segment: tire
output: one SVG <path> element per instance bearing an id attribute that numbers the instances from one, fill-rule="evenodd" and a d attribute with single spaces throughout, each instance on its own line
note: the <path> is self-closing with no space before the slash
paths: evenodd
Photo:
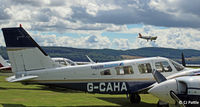
<path id="1" fill-rule="evenodd" d="M 157 107 L 169 107 L 169 104 L 159 100 L 157 103 Z"/>
<path id="2" fill-rule="evenodd" d="M 140 98 L 139 94 L 130 94 L 130 102 L 136 104 L 140 103 L 141 102 L 141 98 Z"/>

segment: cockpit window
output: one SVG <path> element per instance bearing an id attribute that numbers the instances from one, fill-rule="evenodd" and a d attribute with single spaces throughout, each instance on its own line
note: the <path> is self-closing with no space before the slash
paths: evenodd
<path id="1" fill-rule="evenodd" d="M 172 70 L 172 69 L 168 62 L 166 61 L 162 61 L 160 62 L 156 62 L 155 65 L 157 71 L 162 72 L 171 72 Z"/>
<path id="2" fill-rule="evenodd" d="M 140 72 L 141 73 L 151 73 L 152 71 L 152 69 L 150 63 L 146 63 L 144 64 L 140 64 L 139 63 L 138 68 Z"/>
<path id="3" fill-rule="evenodd" d="M 55 60 L 55 62 L 56 62 L 63 65 L 67 65 L 67 63 L 63 60 Z"/>
<path id="4" fill-rule="evenodd" d="M 172 60 L 170 60 L 178 72 L 179 71 L 180 71 L 184 69 L 184 66 L 183 66 L 176 62 Z"/>
<path id="5" fill-rule="evenodd" d="M 69 60 L 66 60 L 66 62 L 67 62 L 71 65 L 73 66 L 76 65 L 73 61 Z"/>

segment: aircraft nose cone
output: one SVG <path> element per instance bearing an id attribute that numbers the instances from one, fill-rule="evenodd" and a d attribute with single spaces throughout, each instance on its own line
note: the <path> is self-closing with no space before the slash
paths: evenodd
<path id="1" fill-rule="evenodd" d="M 177 89 L 176 80 L 174 79 L 170 80 L 168 80 L 156 85 L 149 90 L 147 91 L 154 96 L 155 96 L 161 100 L 169 103 L 173 104 L 175 103 L 173 99 L 172 99 L 170 95 L 170 91 L 178 92 L 177 91 Z"/>

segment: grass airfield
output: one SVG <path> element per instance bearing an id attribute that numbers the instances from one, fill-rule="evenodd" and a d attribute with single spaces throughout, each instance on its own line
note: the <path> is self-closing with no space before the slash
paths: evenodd
<path id="1" fill-rule="evenodd" d="M 127 98 L 126 100 L 126 95 L 119 95 L 99 94 L 91 94 L 83 92 L 70 90 L 68 89 L 52 89 L 45 86 L 39 85 L 24 85 L 20 83 L 10 83 L 4 80 L 8 76 L 1 76 L 0 74 L 0 107 L 23 107 L 27 106 L 36 107 L 40 106 L 41 107 L 47 107 L 52 106 L 50 107 L 63 106 L 89 106 L 93 107 L 96 106 L 100 107 L 111 106 L 124 106 L 129 107 L 127 106 L 134 107 L 144 107 L 146 106 L 151 107 L 155 107 L 157 103 L 158 99 L 149 94 L 140 94 L 142 100 L 140 104 L 131 104 Z"/>

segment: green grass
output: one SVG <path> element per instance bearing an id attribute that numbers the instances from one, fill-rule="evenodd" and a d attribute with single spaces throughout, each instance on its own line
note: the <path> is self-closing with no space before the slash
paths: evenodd
<path id="1" fill-rule="evenodd" d="M 37 85 L 25 85 L 18 83 L 10 83 L 6 81 L 5 80 L 6 76 L 0 76 L 0 107 L 14 107 L 35 106 L 47 106 L 45 107 L 52 106 L 99 106 L 130 106 L 135 107 L 139 106 L 144 107 L 146 106 L 151 107 L 155 107 L 158 100 L 158 99 L 148 94 L 141 94 L 142 102 L 139 104 L 130 104 L 129 100 L 127 98 L 126 100 L 126 95 L 118 95 L 98 94 L 91 94 L 77 91 L 62 89 L 51 89 L 45 86 Z"/>

